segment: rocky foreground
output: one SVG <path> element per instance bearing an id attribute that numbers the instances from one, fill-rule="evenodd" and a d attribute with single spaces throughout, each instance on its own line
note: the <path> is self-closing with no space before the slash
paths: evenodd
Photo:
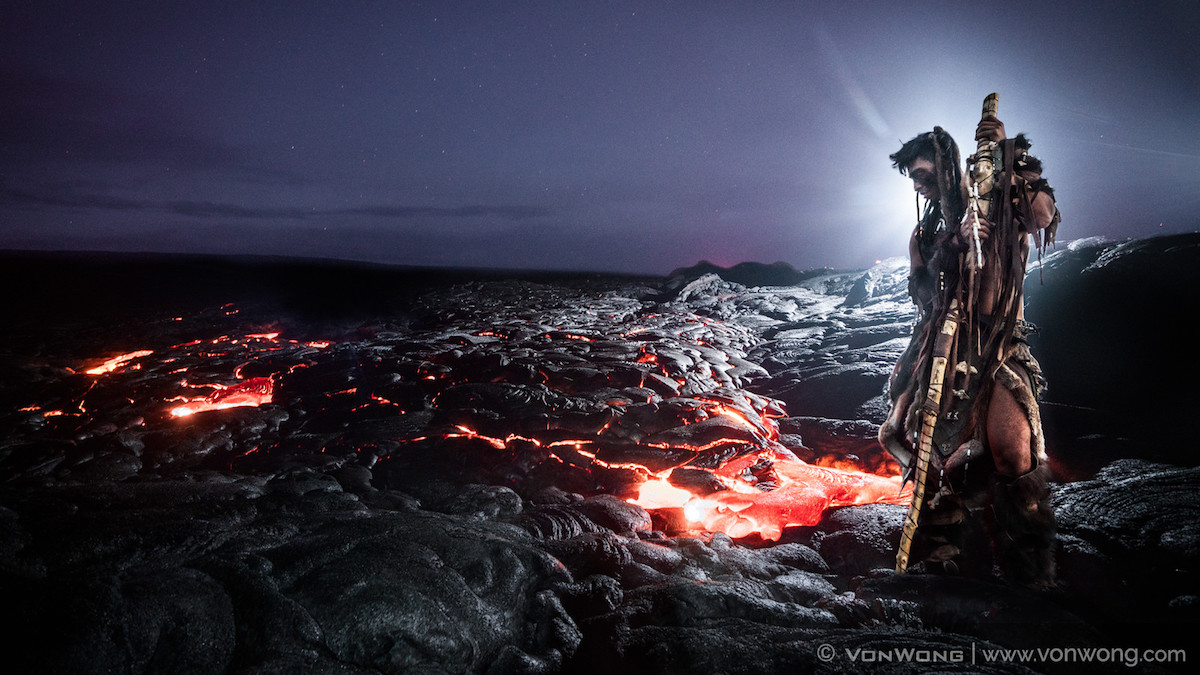
<path id="1" fill-rule="evenodd" d="M 13 255 L 6 266 L 9 324 L 0 356 L 0 570 L 7 660 L 19 672 L 396 673 L 401 672 L 928 672 L 1036 672 L 1183 671 L 1200 617 L 1200 473 L 1185 426 L 1194 411 L 1196 363 L 1180 345 L 1185 316 L 1194 313 L 1200 237 L 1191 235 L 1117 244 L 1081 242 L 1052 254 L 1029 280 L 1029 317 L 1044 329 L 1033 345 L 1051 380 L 1044 411 L 1055 473 L 1062 589 L 1043 595 L 1012 589 L 995 580 L 891 574 L 904 507 L 888 501 L 848 507 L 834 488 L 800 499 L 789 477 L 795 462 L 861 481 L 894 475 L 895 467 L 873 445 L 884 380 L 907 340 L 913 310 L 904 295 L 905 262 L 892 260 L 866 271 L 797 273 L 777 266 L 682 270 L 668 279 L 554 275 L 441 274 L 235 261 L 101 261 Z M 689 520 L 685 507 L 650 505 L 641 494 L 648 479 L 728 507 L 705 527 Z M 736 481 L 752 486 L 749 502 L 729 501 Z M 793 508 L 780 528 L 759 527 L 781 508 Z"/>

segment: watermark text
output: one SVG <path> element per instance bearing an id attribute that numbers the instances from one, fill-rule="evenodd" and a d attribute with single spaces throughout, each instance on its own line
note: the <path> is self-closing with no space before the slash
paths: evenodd
<path id="1" fill-rule="evenodd" d="M 972 643 L 966 647 L 911 647 L 891 646 L 880 648 L 865 646 L 837 648 L 829 644 L 818 645 L 817 656 L 823 662 L 843 661 L 854 664 L 910 663 L 925 664 L 1019 664 L 1026 665 L 1049 664 L 1115 664 L 1133 668 L 1148 664 L 1182 664 L 1187 662 L 1187 651 L 1181 648 L 1109 647 L 1044 647 L 1013 649 Z"/>

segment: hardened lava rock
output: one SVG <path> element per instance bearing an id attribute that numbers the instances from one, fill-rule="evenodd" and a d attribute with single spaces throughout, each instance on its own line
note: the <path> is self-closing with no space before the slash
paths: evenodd
<path id="1" fill-rule="evenodd" d="M 1059 533 L 1059 589 L 1033 594 L 994 580 L 891 573 L 904 505 L 879 504 L 831 509 L 814 525 L 784 527 L 776 540 L 696 530 L 681 506 L 645 509 L 629 502 L 652 476 L 661 488 L 721 500 L 733 493 L 721 463 L 745 461 L 744 485 L 768 495 L 781 479 L 781 457 L 884 474 L 893 468 L 873 444 L 887 372 L 907 340 L 913 316 L 902 261 L 887 261 L 867 271 L 790 274 L 784 269 L 695 270 L 667 280 L 575 275 L 518 279 L 302 269 L 284 274 L 239 268 L 193 280 L 204 296 L 137 311 L 97 284 L 69 283 L 85 297 L 22 299 L 0 345 L 0 589 L 6 661 L 14 672 L 378 673 L 851 672 L 928 672 L 911 654 L 944 657 L 943 672 L 1044 672 L 1046 664 L 949 660 L 1030 647 L 1181 647 L 1175 636 L 1199 624 L 1197 473 L 1182 421 L 1196 405 L 1187 358 L 1125 368 L 1129 355 L 1169 355 L 1179 333 L 1146 331 L 1168 317 L 1196 313 L 1177 289 L 1194 287 L 1197 236 L 1118 244 L 1083 242 L 1052 253 L 1030 276 L 1028 317 L 1043 327 L 1034 345 L 1052 383 L 1045 406 Z M 162 289 L 169 265 L 144 274 L 124 261 L 120 278 Z M 39 268 L 5 265 L 15 290 Z"/>

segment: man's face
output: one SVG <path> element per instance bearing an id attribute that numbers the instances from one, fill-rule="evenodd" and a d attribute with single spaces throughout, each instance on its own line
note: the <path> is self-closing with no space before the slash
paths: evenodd
<path id="1" fill-rule="evenodd" d="M 935 174 L 934 163 L 927 159 L 918 157 L 908 166 L 907 175 L 912 179 L 914 190 L 927 200 L 937 200 L 940 195 Z"/>

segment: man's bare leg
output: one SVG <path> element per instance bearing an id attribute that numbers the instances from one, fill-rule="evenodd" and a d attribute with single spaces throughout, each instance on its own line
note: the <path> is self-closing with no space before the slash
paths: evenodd
<path id="1" fill-rule="evenodd" d="M 1031 444 L 1032 436 L 1029 418 L 1009 389 L 997 383 L 993 390 L 986 421 L 986 432 L 997 472 L 992 483 L 992 510 L 995 528 L 993 536 L 997 560 L 1006 576 L 1012 583 L 1033 588 L 1049 588 L 1054 586 L 1055 567 L 1053 551 L 1055 540 L 1055 519 L 1048 500 L 1047 471 L 1045 465 L 1035 466 Z"/>
<path id="2" fill-rule="evenodd" d="M 1028 416 L 1009 389 L 998 383 L 993 385 L 986 421 L 986 430 L 988 442 L 996 469 L 1002 475 L 1015 478 L 1029 472 L 1033 468 L 1032 455 L 1032 434 Z"/>

